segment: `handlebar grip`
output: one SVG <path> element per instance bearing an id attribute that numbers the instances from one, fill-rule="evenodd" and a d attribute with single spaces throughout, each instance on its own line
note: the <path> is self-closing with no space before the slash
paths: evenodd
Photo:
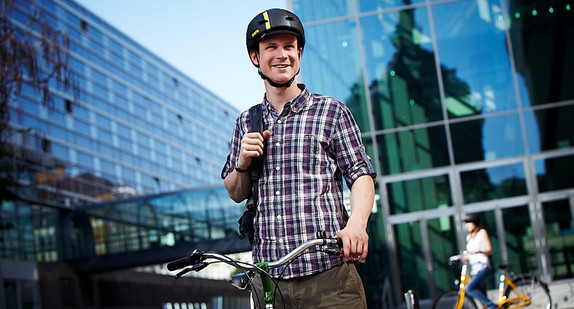
<path id="1" fill-rule="evenodd" d="M 170 262 L 167 265 L 167 269 L 170 271 L 172 271 L 180 269 L 190 265 L 194 263 L 191 263 L 191 256 L 186 256 L 188 257 L 181 258 L 177 260 Z"/>
<path id="2" fill-rule="evenodd" d="M 343 248 L 343 242 L 341 238 L 336 238 L 337 244 L 337 245 L 339 248 Z"/>
<path id="3" fill-rule="evenodd" d="M 166 268 L 170 271 L 172 271 L 180 269 L 190 265 L 196 264 L 199 260 L 203 252 L 196 250 L 194 250 L 191 254 L 185 257 L 168 263 Z"/>

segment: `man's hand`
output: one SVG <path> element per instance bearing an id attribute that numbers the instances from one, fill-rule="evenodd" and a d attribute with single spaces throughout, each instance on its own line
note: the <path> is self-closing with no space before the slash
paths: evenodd
<path id="1" fill-rule="evenodd" d="M 270 131 L 266 130 L 261 134 L 258 132 L 253 132 L 245 134 L 242 139 L 241 143 L 240 152 L 237 164 L 237 167 L 242 170 L 246 170 L 251 164 L 252 158 L 261 156 L 263 154 L 264 146 L 264 141 L 271 135 Z"/>
<path id="2" fill-rule="evenodd" d="M 237 162 L 237 167 L 242 170 L 247 170 L 251 163 L 253 157 L 257 157 L 263 154 L 264 140 L 270 137 L 270 131 L 266 130 L 262 134 L 255 132 L 245 134 L 241 141 L 240 152 Z M 231 199 L 238 203 L 248 198 L 251 191 L 251 181 L 248 173 L 239 173 L 236 171 L 232 171 L 224 180 L 224 184 Z"/>
<path id="3" fill-rule="evenodd" d="M 351 195 L 350 199 L 351 207 L 351 215 L 346 226 L 336 235 L 343 240 L 343 247 L 344 253 L 342 258 L 346 261 L 357 261 L 361 263 L 365 261 L 368 253 L 369 242 L 369 237 L 366 231 L 368 219 L 370 215 L 374 201 L 374 182 L 370 175 L 363 175 L 354 182 L 351 188 Z"/>
<path id="4" fill-rule="evenodd" d="M 369 241 L 368 243 L 369 237 L 364 228 L 357 228 L 350 224 L 349 224 L 337 234 L 337 237 L 341 238 L 343 242 L 343 260 L 348 261 L 357 261 L 361 263 L 365 261 L 368 253 Z"/>

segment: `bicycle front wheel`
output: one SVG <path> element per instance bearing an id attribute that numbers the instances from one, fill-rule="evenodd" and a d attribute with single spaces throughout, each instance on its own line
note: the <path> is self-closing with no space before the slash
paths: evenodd
<path id="1" fill-rule="evenodd" d="M 433 305 L 433 309 L 446 309 L 455 308 L 459 296 L 457 289 L 453 289 L 444 292 L 436 299 Z M 469 296 L 465 295 L 463 304 L 462 309 L 478 309 L 473 299 Z"/>
<path id="2" fill-rule="evenodd" d="M 547 285 L 538 280 L 537 276 L 527 275 L 522 275 L 512 279 L 518 289 L 524 293 L 530 300 L 530 304 L 526 308 L 545 309 L 551 309 L 552 303 Z M 519 304 L 524 303 L 524 301 L 518 300 L 521 296 L 520 292 L 507 285 L 505 293 L 506 299 L 513 298 L 517 299 L 516 301 L 510 302 L 505 305 L 505 308 L 510 308 Z"/>

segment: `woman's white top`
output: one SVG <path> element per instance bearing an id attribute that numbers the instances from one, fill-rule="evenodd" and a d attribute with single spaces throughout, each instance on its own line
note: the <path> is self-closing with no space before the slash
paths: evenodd
<path id="1" fill-rule="evenodd" d="M 466 240 L 467 240 L 466 247 L 467 252 L 482 252 L 486 251 L 486 244 L 487 232 L 481 228 L 472 239 L 470 234 L 467 235 Z M 469 254 L 469 264 L 471 268 L 471 275 L 476 275 L 480 271 L 490 266 L 490 262 L 488 256 L 483 253 L 476 253 L 474 254 Z"/>

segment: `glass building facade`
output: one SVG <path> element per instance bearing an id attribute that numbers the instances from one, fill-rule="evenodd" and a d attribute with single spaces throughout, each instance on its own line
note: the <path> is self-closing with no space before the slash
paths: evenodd
<path id="1" fill-rule="evenodd" d="M 69 63 L 76 86 L 69 90 L 51 82 L 50 89 L 53 99 L 50 105 L 42 104 L 41 93 L 24 82 L 21 94 L 9 103 L 9 126 L 4 130 L 2 166 L 8 168 L 2 172 L 12 175 L 19 185 L 16 189 L 24 201 L 3 201 L 0 210 L 0 257 L 5 258 L 48 262 L 64 260 L 72 256 L 62 250 L 63 222 L 70 219 L 71 211 L 94 204 L 163 193 L 222 186 L 220 171 L 229 150 L 229 139 L 238 110 L 75 2 L 70 0 L 14 1 L 14 11 L 11 17 L 16 29 L 28 29 L 30 18 L 36 11 L 51 27 L 69 36 Z M 156 239 L 174 231 L 156 230 Z M 152 211 L 159 219 L 163 211 Z M 146 204 L 143 198 L 138 205 Z"/>
<path id="2" fill-rule="evenodd" d="M 78 205 L 110 200 L 119 197 L 149 194 L 221 184 L 220 171 L 229 147 L 229 138 L 238 110 L 110 25 L 71 0 L 38 0 L 34 2 L 23 0 L 15 2 L 14 20 L 17 27 L 26 27 L 32 13 L 40 9 L 40 14 L 51 26 L 69 37 L 69 65 L 73 72 L 74 90 L 65 90 L 55 85 L 51 88 L 53 99 L 51 108 L 41 104 L 39 92 L 24 83 L 21 95 L 13 101 L 10 107 L 10 126 L 6 139 L 28 155 L 19 155 L 16 150 L 11 159 L 23 169 L 19 174 L 19 182 L 36 187 L 34 192 L 42 199 L 72 207 Z"/>
<path id="3" fill-rule="evenodd" d="M 369 228 L 371 243 L 365 274 L 369 302 L 380 306 L 381 298 L 399 300 L 408 289 L 416 290 L 421 298 L 433 298 L 452 285 L 455 273 L 447 265 L 448 257 L 464 248 L 465 240 L 462 219 L 465 213 L 479 213 L 482 224 L 489 232 L 494 247 L 493 264 L 510 263 L 514 272 L 537 272 L 547 282 L 574 277 L 574 131 L 571 127 L 574 111 L 574 3 L 568 0 L 359 0 L 317 1 L 289 0 L 288 5 L 303 21 L 307 37 L 300 78 L 312 91 L 331 95 L 344 102 L 352 111 L 363 133 L 363 137 L 378 173 L 379 212 L 371 216 Z"/>

